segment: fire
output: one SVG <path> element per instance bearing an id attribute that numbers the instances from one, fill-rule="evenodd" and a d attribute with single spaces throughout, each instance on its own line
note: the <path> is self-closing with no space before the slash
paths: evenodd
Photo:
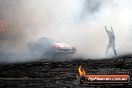
<path id="1" fill-rule="evenodd" d="M 79 70 L 78 68 L 79 74 L 81 76 L 85 76 L 86 74 L 85 70 L 81 67 L 83 66 L 79 66 Z"/>

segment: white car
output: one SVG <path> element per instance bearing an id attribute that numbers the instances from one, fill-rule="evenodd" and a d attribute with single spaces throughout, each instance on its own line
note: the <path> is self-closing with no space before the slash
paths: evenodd
<path id="1" fill-rule="evenodd" d="M 52 58 L 50 57 L 54 58 L 67 57 L 74 55 L 76 52 L 76 48 L 71 46 L 71 45 L 59 42 L 55 42 L 52 40 L 45 37 L 42 37 L 37 40 L 37 41 L 30 43 L 29 42 L 29 46 L 28 44 L 29 48 L 33 53 L 38 54 L 42 56 L 48 57 Z"/>

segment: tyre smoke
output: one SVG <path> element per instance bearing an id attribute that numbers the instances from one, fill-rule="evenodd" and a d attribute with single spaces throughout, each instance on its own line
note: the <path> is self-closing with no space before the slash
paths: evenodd
<path id="1" fill-rule="evenodd" d="M 131 15 L 132 15 L 131 11 L 132 5 L 131 7 L 132 1 L 130 0 L 100 0 L 102 1 L 96 0 L 54 0 L 56 1 L 50 0 L 15 0 L 0 0 L 0 23 L 5 25 L 9 25 L 9 29 L 6 28 L 6 30 L 1 30 L 0 34 L 1 50 L 0 48 L 1 55 L 5 52 L 6 54 L 11 53 L 13 53 L 13 55 L 9 56 L 9 60 L 13 61 L 11 62 L 20 61 L 33 60 L 32 54 L 28 51 L 27 46 L 28 42 L 34 41 L 43 36 L 48 37 L 52 39 L 62 41 L 70 44 L 76 47 L 77 49 L 76 57 L 82 56 L 80 57 L 96 58 L 109 57 L 114 56 L 114 54 L 112 50 L 109 51 L 109 55 L 107 57 L 104 53 L 107 46 L 108 42 L 107 34 L 106 34 L 104 26 L 107 26 L 109 30 L 112 25 L 115 35 L 115 42 L 116 48 L 118 55 L 127 54 L 131 54 L 132 52 L 130 49 L 132 45 L 131 37 L 131 19 L 132 21 Z M 6 61 L 6 59 L 3 60 Z"/>

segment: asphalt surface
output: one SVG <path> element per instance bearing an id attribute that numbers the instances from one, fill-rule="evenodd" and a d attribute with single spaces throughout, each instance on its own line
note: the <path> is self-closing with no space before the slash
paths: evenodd
<path id="1" fill-rule="evenodd" d="M 118 87 L 122 88 L 127 87 L 125 88 L 130 88 L 132 87 L 132 83 L 131 81 L 128 83 L 124 84 L 118 83 L 120 84 L 80 84 L 78 80 L 77 81 L 78 68 L 80 64 L 81 64 L 86 71 L 87 74 L 128 74 L 131 78 L 132 72 L 132 57 L 130 56 L 123 56 L 121 57 L 108 59 L 96 60 L 89 60 L 91 59 L 85 60 L 79 59 L 68 61 L 63 61 L 53 62 L 41 60 L 42 61 L 30 62 L 22 63 L 0 64 L 0 88 L 88 88 L 107 88 Z"/>

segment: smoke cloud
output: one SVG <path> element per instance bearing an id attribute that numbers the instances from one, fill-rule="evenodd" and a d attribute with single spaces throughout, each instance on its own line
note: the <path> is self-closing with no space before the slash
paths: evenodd
<path id="1" fill-rule="evenodd" d="M 34 57 L 28 52 L 27 45 L 28 42 L 37 40 L 39 38 L 44 36 L 56 40 L 62 41 L 66 43 L 68 43 L 76 47 L 77 49 L 76 57 L 80 56 L 84 57 L 95 58 L 99 57 L 97 58 L 107 57 L 104 55 L 108 42 L 107 34 L 106 34 L 104 26 L 106 25 L 110 31 L 110 27 L 112 26 L 115 34 L 115 38 L 116 48 L 118 55 L 127 54 L 131 54 L 132 52 L 131 48 L 132 44 L 131 37 L 132 39 L 131 32 L 131 23 L 132 18 L 130 16 L 132 15 L 131 11 L 132 5 L 131 7 L 132 1 L 130 0 L 100 0 L 102 1 L 96 0 L 42 0 L 0 0 L 0 20 L 6 24 L 12 25 L 11 26 L 11 28 L 7 32 L 5 31 L 0 32 L 0 37 L 1 47 L 0 51 L 2 55 L 3 52 L 9 53 L 13 53 L 14 54 L 10 56 L 9 60 L 14 61 L 18 61 L 33 60 Z M 108 57 L 114 56 L 114 52 L 110 49 Z"/>

